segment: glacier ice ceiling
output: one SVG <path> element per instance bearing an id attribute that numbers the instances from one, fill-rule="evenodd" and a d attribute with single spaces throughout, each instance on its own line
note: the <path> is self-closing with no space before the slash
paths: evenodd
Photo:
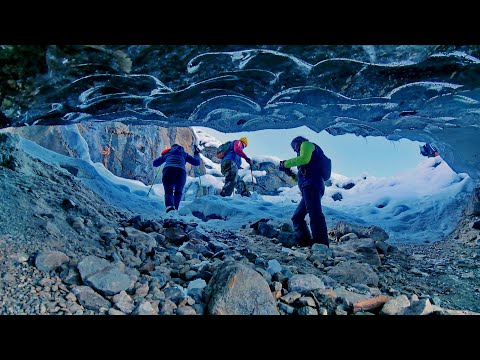
<path id="1" fill-rule="evenodd" d="M 113 46 L 53 45 L 45 46 L 1 45 L 0 49 L 1 73 L 1 110 L 0 127 L 35 125 L 62 125 L 83 122 L 119 121 L 125 124 L 171 126 L 204 126 L 224 132 L 235 132 L 274 128 L 292 128 L 305 125 L 318 132 L 325 130 L 333 135 L 351 133 L 363 136 L 382 136 L 392 140 L 406 139 L 433 143 L 454 171 L 467 173 L 478 182 L 480 178 L 479 146 L 476 142 L 480 139 L 480 46 L 456 45 L 199 45 L 117 45 Z"/>

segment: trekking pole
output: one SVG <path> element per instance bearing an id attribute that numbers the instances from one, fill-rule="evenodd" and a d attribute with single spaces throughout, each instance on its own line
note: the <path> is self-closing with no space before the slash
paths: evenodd
<path id="1" fill-rule="evenodd" d="M 201 176 L 200 169 L 198 169 L 199 184 L 199 188 L 200 196 L 203 196 L 203 190 L 201 180 Z"/>
<path id="2" fill-rule="evenodd" d="M 156 172 L 155 176 L 152 182 L 152 184 L 150 188 L 148 194 L 147 192 L 147 197 L 148 197 L 151 190 L 157 177 L 161 167 L 160 166 Z"/>
<path id="3" fill-rule="evenodd" d="M 252 165 L 250 166 L 251 168 L 252 184 L 252 192 L 256 191 L 254 189 L 254 186 L 255 188 L 254 181 L 253 172 Z"/>

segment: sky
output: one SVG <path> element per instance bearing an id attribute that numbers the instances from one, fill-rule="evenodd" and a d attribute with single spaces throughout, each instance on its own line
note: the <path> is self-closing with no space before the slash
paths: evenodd
<path id="1" fill-rule="evenodd" d="M 216 130 L 204 127 L 192 127 L 198 131 L 210 135 L 222 142 L 238 139 L 243 136 L 247 137 L 248 143 L 245 153 L 250 157 L 258 155 L 271 155 L 284 160 L 292 158 L 296 156 L 290 146 L 291 139 L 299 135 L 304 137 L 320 146 L 327 156 L 332 159 L 332 171 L 350 177 L 360 176 L 366 174 L 377 176 L 390 176 L 411 169 L 424 159 L 419 150 L 419 146 L 425 143 L 402 139 L 398 141 L 392 141 L 382 137 L 367 136 L 363 137 L 350 134 L 334 136 L 324 131 L 317 133 L 306 126 L 289 129 L 258 130 L 258 131 L 235 133 L 223 133 Z"/>
<path id="2" fill-rule="evenodd" d="M 475 183 L 468 175 L 455 173 L 441 157 L 429 158 L 422 157 L 410 167 L 391 176 L 348 176 L 332 171 L 332 186 L 327 187 L 321 202 L 329 230 L 340 221 L 366 226 L 374 225 L 382 227 L 389 235 L 388 243 L 432 243 L 442 239 L 454 229 Z M 179 211 L 165 213 L 163 186 L 156 183 L 149 194 L 150 186 L 137 181 L 120 178 L 111 173 L 100 163 L 93 163 L 88 157 L 89 152 L 85 141 L 80 141 L 78 132 L 71 131 L 69 135 L 78 147 L 75 151 L 83 156 L 74 158 L 55 153 L 25 139 L 21 139 L 21 146 L 29 154 L 55 166 L 68 165 L 77 167 L 79 171 L 77 178 L 109 203 L 117 207 L 126 209 L 147 219 L 179 218 L 186 222 L 197 222 L 199 229 L 222 229 L 237 230 L 263 218 L 269 218 L 273 226 L 289 221 L 301 197 L 298 187 L 282 188 L 279 196 L 263 196 L 255 192 L 248 198 L 237 195 L 223 198 L 217 195 L 199 196 L 194 185 L 199 181 L 198 177 L 188 177 L 185 191 L 188 197 L 180 203 Z M 222 188 L 224 178 L 219 176 L 219 165 L 210 161 L 211 170 L 201 177 L 203 187 Z M 252 178 L 247 164 L 239 173 L 250 186 Z M 223 219 L 214 219 L 204 222 L 194 215 L 198 212 L 205 216 L 214 215 Z M 221 142 L 204 133 L 197 133 L 199 139 L 204 141 Z M 342 195 L 342 201 L 336 201 L 331 197 L 337 193 Z M 262 171 L 253 171 L 254 177 L 265 175 Z M 342 187 L 348 183 L 355 184 L 350 190 Z M 275 137 L 266 130 L 264 137 Z M 283 150 L 277 150 L 281 155 Z"/>

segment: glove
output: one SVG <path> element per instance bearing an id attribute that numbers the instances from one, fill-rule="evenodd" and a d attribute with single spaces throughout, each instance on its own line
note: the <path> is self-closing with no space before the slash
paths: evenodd
<path id="1" fill-rule="evenodd" d="M 289 168 L 284 168 L 284 170 L 283 170 L 285 174 L 289 176 L 294 178 L 295 177 L 295 173 Z"/>
<path id="2" fill-rule="evenodd" d="M 194 154 L 198 154 L 202 152 L 200 150 L 195 144 L 194 146 Z"/>
<path id="3" fill-rule="evenodd" d="M 247 158 L 246 161 L 250 166 L 253 166 L 253 161 L 249 158 Z"/>
<path id="4" fill-rule="evenodd" d="M 295 177 L 295 173 L 289 168 L 287 168 L 284 166 L 284 162 L 286 161 L 280 161 L 279 170 L 284 172 L 287 175 L 291 177 Z"/>

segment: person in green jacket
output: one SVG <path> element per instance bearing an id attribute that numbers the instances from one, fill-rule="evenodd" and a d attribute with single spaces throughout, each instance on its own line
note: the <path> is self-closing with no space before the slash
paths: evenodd
<path id="1" fill-rule="evenodd" d="M 325 191 L 325 187 L 324 180 L 322 176 L 322 161 L 323 151 L 318 145 L 301 136 L 292 139 L 291 145 L 292 149 L 297 153 L 297 157 L 291 159 L 280 161 L 279 169 L 298 180 L 298 185 L 302 195 L 302 198 L 295 211 L 291 219 L 294 227 L 296 240 L 299 246 L 310 246 L 314 243 L 318 243 L 323 244 L 329 247 L 329 240 L 326 222 L 321 205 L 321 199 Z M 309 214 L 311 233 L 305 220 L 307 214 Z M 296 176 L 290 168 L 295 166 L 299 169 Z"/>

